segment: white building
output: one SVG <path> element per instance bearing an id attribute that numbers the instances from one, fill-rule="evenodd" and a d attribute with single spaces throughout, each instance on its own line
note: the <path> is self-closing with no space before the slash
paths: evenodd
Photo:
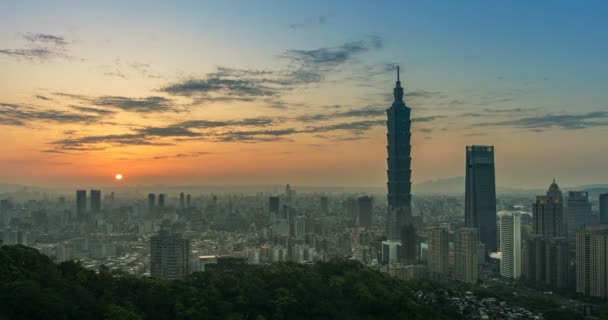
<path id="1" fill-rule="evenodd" d="M 521 212 L 507 211 L 499 212 L 500 220 L 500 250 L 501 254 L 500 269 L 501 276 L 514 279 L 518 279 L 521 275 L 522 266 L 521 237 Z"/>

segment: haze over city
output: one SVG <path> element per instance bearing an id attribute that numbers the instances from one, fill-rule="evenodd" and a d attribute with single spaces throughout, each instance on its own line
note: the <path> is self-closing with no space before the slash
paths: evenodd
<path id="1" fill-rule="evenodd" d="M 386 175 L 385 109 L 392 99 L 390 91 L 400 64 L 406 103 L 412 107 L 412 182 L 463 176 L 465 145 L 492 144 L 496 149 L 496 173 L 498 186 L 542 189 L 558 172 L 561 185 L 572 186 L 601 183 L 608 179 L 604 161 L 608 156 L 604 137 L 608 134 L 608 114 L 604 92 L 607 48 L 606 5 L 600 2 L 583 6 L 570 2 L 519 4 L 475 1 L 466 3 L 384 2 L 216 2 L 183 1 L 178 5 L 153 1 L 85 3 L 20 1 L 0 3 L 0 70 L 0 123 L 4 143 L 0 147 L 0 175 L 2 182 L 56 187 L 116 185 L 115 174 L 123 173 L 122 185 L 278 185 L 288 183 L 311 186 L 384 186 Z"/>

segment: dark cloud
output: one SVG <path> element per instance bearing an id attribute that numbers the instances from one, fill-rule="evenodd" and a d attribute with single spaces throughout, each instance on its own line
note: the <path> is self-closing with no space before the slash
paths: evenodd
<path id="1" fill-rule="evenodd" d="M 383 48 L 384 40 L 378 36 L 369 36 L 362 40 L 349 42 L 337 47 L 327 47 L 310 50 L 289 50 L 282 55 L 284 57 L 292 61 L 300 63 L 305 66 L 337 66 L 351 59 L 356 55 L 371 50 Z"/>
<path id="2" fill-rule="evenodd" d="M 343 118 L 360 117 L 374 117 L 381 116 L 386 114 L 386 108 L 381 108 L 370 106 L 357 109 L 352 109 L 345 111 L 329 113 L 324 113 L 304 115 L 296 117 L 296 120 L 304 122 L 309 122 L 324 121 Z"/>
<path id="3" fill-rule="evenodd" d="M 197 103 L 221 101 L 273 101 L 267 106 L 277 108 L 284 108 L 286 104 L 279 99 L 284 92 L 294 89 L 295 86 L 322 82 L 326 74 L 336 67 L 349 61 L 359 54 L 383 47 L 383 39 L 376 36 L 369 36 L 361 40 L 351 42 L 335 47 L 327 47 L 310 50 L 289 50 L 280 55 L 280 58 L 287 60 L 289 64 L 287 68 L 276 70 L 237 69 L 219 66 L 217 70 L 202 77 L 193 77 L 162 87 L 161 91 L 172 95 L 190 97 Z"/>
<path id="4" fill-rule="evenodd" d="M 51 101 L 53 100 L 45 96 L 39 95 L 38 95 L 33 96 L 37 99 L 47 101 Z"/>
<path id="5" fill-rule="evenodd" d="M 146 127 L 133 129 L 128 133 L 120 134 L 71 137 L 54 141 L 52 144 L 56 146 L 58 150 L 93 150 L 104 149 L 108 147 L 138 145 L 165 146 L 175 144 L 172 142 L 168 142 L 164 139 L 173 139 L 173 141 L 180 141 L 185 138 L 194 138 L 198 139 L 203 137 L 210 141 L 237 141 L 240 135 L 242 140 L 254 140 L 253 136 L 265 136 L 279 135 L 278 131 L 267 130 L 247 131 L 240 132 L 230 130 L 235 127 L 263 127 L 277 122 L 267 117 L 260 117 L 258 118 L 247 118 L 239 120 L 216 121 L 204 120 L 189 120 L 161 127 Z M 213 129 L 224 129 L 228 131 L 214 133 L 209 131 Z M 245 136 L 252 136 L 250 139 L 249 139 Z"/>
<path id="6" fill-rule="evenodd" d="M 68 43 L 63 37 L 46 34 L 40 34 L 26 33 L 21 36 L 27 42 L 27 46 L 24 48 L 10 49 L 0 49 L 0 55 L 33 61 L 47 61 L 58 58 L 70 59 L 71 58 L 67 53 L 66 47 Z"/>
<path id="7" fill-rule="evenodd" d="M 170 156 L 166 155 L 157 156 L 152 159 L 159 160 L 173 158 L 192 158 L 214 154 L 211 152 L 193 152 L 189 153 L 181 153 Z"/>
<path id="8" fill-rule="evenodd" d="M 439 91 L 438 91 L 417 90 L 417 91 L 406 92 L 405 95 L 407 99 L 407 97 L 411 98 L 432 99 L 442 99 L 447 97 L 447 95 Z"/>
<path id="9" fill-rule="evenodd" d="M 360 135 L 374 127 L 386 125 L 386 120 L 364 120 L 362 121 L 346 122 L 342 123 L 332 124 L 320 126 L 313 126 L 309 127 L 304 131 L 311 133 L 316 133 L 332 131 L 341 130 L 348 131 L 354 134 Z"/>
<path id="10" fill-rule="evenodd" d="M 36 43 L 49 43 L 58 46 L 64 46 L 68 44 L 68 43 L 64 37 L 47 34 L 35 33 L 25 33 L 24 35 L 23 33 L 23 38 L 31 42 Z"/>
<path id="11" fill-rule="evenodd" d="M 433 116 L 428 116 L 412 118 L 411 121 L 414 122 L 429 122 L 433 121 L 437 119 L 445 118 L 445 116 L 441 115 L 431 115 Z"/>
<path id="12" fill-rule="evenodd" d="M 125 146 L 170 146 L 175 144 L 159 141 L 157 137 L 147 136 L 140 133 L 136 133 L 134 134 L 123 134 L 101 135 L 62 139 L 54 141 L 50 144 L 57 146 L 58 150 L 71 150 L 75 151 L 92 150 L 102 150 L 108 147 Z"/>
<path id="13" fill-rule="evenodd" d="M 99 115 L 95 115 L 79 113 L 73 113 L 67 111 L 43 108 L 33 106 L 10 104 L 0 103 L 0 124 L 5 125 L 25 126 L 27 123 L 36 121 L 60 123 L 92 123 L 97 121 L 100 119 Z"/>
<path id="14" fill-rule="evenodd" d="M 113 110 L 89 107 L 79 106 L 72 105 L 71 108 L 78 111 L 85 113 L 90 113 L 100 115 L 111 115 L 117 113 Z"/>
<path id="15" fill-rule="evenodd" d="M 98 106 L 105 106 L 117 108 L 126 111 L 142 113 L 158 112 L 175 111 L 179 111 L 174 102 L 175 101 L 159 96 L 152 96 L 141 98 L 134 98 L 118 96 L 103 96 L 91 100 L 91 103 Z"/>
<path id="16" fill-rule="evenodd" d="M 589 127 L 608 126 L 608 112 L 604 111 L 597 111 L 581 114 L 548 114 L 540 116 L 528 117 L 506 121 L 490 123 L 482 123 L 477 125 L 488 126 L 510 126 L 535 130 L 539 130 L 551 128 L 560 128 L 569 130 L 589 128 Z"/>

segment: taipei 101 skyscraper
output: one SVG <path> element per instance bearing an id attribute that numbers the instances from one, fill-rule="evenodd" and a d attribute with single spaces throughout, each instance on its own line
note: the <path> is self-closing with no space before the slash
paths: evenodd
<path id="1" fill-rule="evenodd" d="M 393 92 L 394 100 L 391 106 L 387 111 L 387 148 L 388 156 L 387 160 L 388 168 L 387 172 L 388 180 L 387 186 L 388 190 L 388 209 L 386 223 L 386 231 L 388 240 L 401 240 L 400 261 L 408 264 L 416 262 L 416 255 L 417 237 L 415 228 L 412 220 L 411 197 L 411 110 L 403 101 L 404 92 L 399 77 L 399 66 L 397 72 L 397 81 Z"/>

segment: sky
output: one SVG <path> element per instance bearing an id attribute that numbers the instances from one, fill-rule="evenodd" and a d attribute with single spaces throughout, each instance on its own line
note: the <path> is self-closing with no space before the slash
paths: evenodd
<path id="1" fill-rule="evenodd" d="M 0 182 L 67 187 L 116 185 L 244 185 L 381 186 L 386 183 L 386 110 L 390 105 L 398 64 L 408 106 L 412 108 L 412 178 L 414 183 L 464 175 L 465 145 L 495 145 L 497 185 L 522 188 L 548 186 L 553 178 L 567 186 L 608 182 L 608 105 L 605 97 L 608 69 L 608 4 L 601 1 L 415 1 L 25 1 L 0 1 L 0 159 Z M 122 173 L 124 180 L 115 182 L 116 173 Z"/>

